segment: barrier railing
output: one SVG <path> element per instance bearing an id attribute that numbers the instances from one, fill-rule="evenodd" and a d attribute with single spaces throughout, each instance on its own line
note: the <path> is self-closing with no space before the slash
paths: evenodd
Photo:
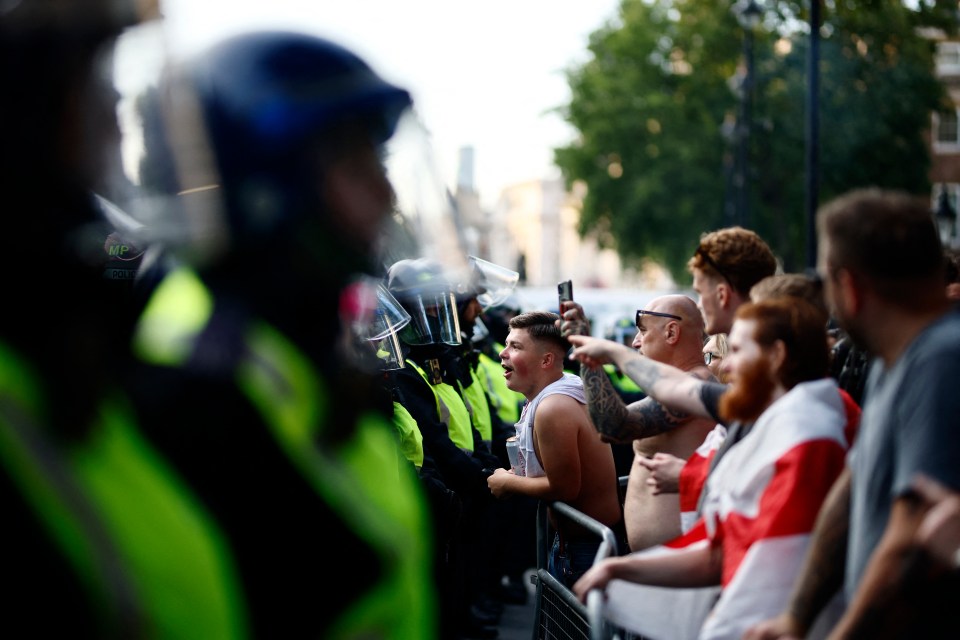
<path id="1" fill-rule="evenodd" d="M 536 604 L 533 640 L 615 640 L 614 630 L 607 625 L 602 616 L 603 595 L 598 589 L 588 593 L 586 606 L 580 602 L 570 590 L 547 571 L 547 556 L 553 540 L 553 532 L 547 513 L 547 506 L 551 507 L 556 517 L 570 520 L 596 535 L 601 541 L 593 563 L 620 553 L 615 534 L 610 528 L 567 504 L 559 501 L 546 503 L 542 501 L 538 504 L 537 523 L 537 547 Z"/>

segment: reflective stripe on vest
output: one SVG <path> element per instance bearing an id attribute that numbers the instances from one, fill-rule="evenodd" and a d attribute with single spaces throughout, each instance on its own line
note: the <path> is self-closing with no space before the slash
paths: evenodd
<path id="1" fill-rule="evenodd" d="M 193 637 L 233 639 L 249 637 L 237 575 L 221 532 L 183 482 L 134 427 L 129 410 L 117 399 L 103 401 L 96 424 L 84 440 L 63 447 L 49 440 L 36 419 L 46 402 L 39 383 L 24 364 L 0 345 L 0 458 L 11 477 L 87 588 L 91 589 L 109 628 L 120 637 L 180 638 Z"/>
<path id="2" fill-rule="evenodd" d="M 642 389 L 628 376 L 619 371 L 613 364 L 606 364 L 602 367 L 607 374 L 613 385 L 618 391 L 628 393 L 637 393 L 642 392 Z"/>
<path id="3" fill-rule="evenodd" d="M 435 637 L 436 633 L 436 603 L 431 581 L 431 538 L 425 501 L 415 470 L 397 464 L 401 455 L 394 427 L 379 415 L 361 415 L 351 438 L 332 451 L 315 446 L 316 436 L 328 418 L 326 387 L 310 361 L 279 332 L 262 322 L 250 328 L 246 340 L 248 353 L 237 370 L 237 385 L 246 393 L 295 467 L 354 531 L 377 551 L 384 569 L 380 581 L 370 591 L 351 603 L 330 626 L 329 638 L 377 637 L 386 638 Z M 152 328 L 144 333 L 144 352 L 186 358 L 191 350 L 182 347 L 196 339 L 208 319 L 199 324 L 195 314 L 189 314 L 180 325 L 184 334 Z M 145 313 L 157 315 L 143 318 L 147 328 L 159 321 L 177 322 L 176 310 L 184 304 L 175 293 L 164 289 L 169 284 L 164 280 Z M 211 300 L 202 282 L 195 276 L 170 281 L 171 289 L 180 288 L 185 298 L 204 303 L 197 286 Z M 385 477 L 384 468 L 397 469 L 392 478 Z M 166 346 L 150 342 L 160 337 L 165 338 Z"/>
<path id="4" fill-rule="evenodd" d="M 414 464 L 418 469 L 422 467 L 424 455 L 422 441 L 422 436 L 416 421 L 405 407 L 394 400 L 393 405 L 394 411 L 393 422 L 398 431 L 401 449 L 405 459 Z"/>
<path id="5" fill-rule="evenodd" d="M 492 439 L 492 420 L 486 390 L 475 369 L 471 368 L 470 372 L 472 383 L 462 390 L 470 408 L 473 425 L 480 434 L 482 439 L 489 443 Z"/>
<path id="6" fill-rule="evenodd" d="M 471 417 L 462 398 L 457 390 L 452 386 L 444 382 L 433 385 L 426 374 L 417 363 L 407 358 L 407 362 L 421 375 L 433 391 L 438 406 L 438 417 L 447 424 L 448 431 L 451 441 L 462 450 L 473 453 L 474 448 Z"/>

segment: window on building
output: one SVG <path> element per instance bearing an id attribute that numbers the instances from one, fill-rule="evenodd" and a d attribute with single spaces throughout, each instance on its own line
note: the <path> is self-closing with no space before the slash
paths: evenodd
<path id="1" fill-rule="evenodd" d="M 960 42 L 942 42 L 937 44 L 936 66 L 938 73 L 942 74 L 949 73 L 960 73 Z"/>
<path id="2" fill-rule="evenodd" d="M 935 122 L 936 136 L 936 142 L 940 145 L 960 145 L 960 117 L 958 117 L 958 112 L 955 110 L 951 112 L 936 114 L 934 118 Z"/>
<path id="3" fill-rule="evenodd" d="M 957 222 L 958 202 L 960 202 L 960 183 L 942 183 L 934 186 L 932 193 L 932 211 L 938 226 L 942 242 L 948 246 L 957 246 Z M 940 210 L 945 204 L 949 204 L 949 212 L 944 212 Z M 947 197 L 947 203 L 942 202 L 941 197 L 945 193 Z M 949 213 L 944 217 L 943 213 Z"/>

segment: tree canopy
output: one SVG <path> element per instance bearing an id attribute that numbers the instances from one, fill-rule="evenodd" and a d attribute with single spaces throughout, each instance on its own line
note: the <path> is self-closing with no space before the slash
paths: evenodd
<path id="1" fill-rule="evenodd" d="M 566 71 L 572 100 L 559 110 L 580 135 L 572 144 L 553 150 L 568 187 L 579 181 L 587 185 L 579 231 L 596 236 L 602 246 L 614 247 L 628 265 L 650 258 L 666 266 L 678 282 L 690 281 L 685 266 L 703 232 L 740 223 L 757 231 L 769 242 L 787 270 L 802 270 L 806 244 L 805 167 L 808 31 L 808 2 L 758 1 L 764 16 L 753 32 L 753 91 L 744 92 L 744 31 L 727 0 L 622 0 L 617 17 L 590 36 L 588 61 Z M 948 34 L 956 33 L 957 3 L 938 0 L 900 3 L 881 0 L 830 1 L 822 9 L 820 68 L 820 202 L 858 186 L 875 185 L 929 194 L 929 154 L 925 137 L 933 111 L 952 108 L 934 70 L 935 41 L 920 27 L 935 27 Z M 743 94 L 752 96 L 746 167 L 747 217 L 738 217 L 734 179 L 738 111 Z"/>

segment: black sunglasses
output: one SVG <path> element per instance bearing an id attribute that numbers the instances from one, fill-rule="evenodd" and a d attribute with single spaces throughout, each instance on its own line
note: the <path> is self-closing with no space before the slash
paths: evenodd
<path id="1" fill-rule="evenodd" d="M 709 255 L 703 248 L 702 246 L 698 246 L 695 255 L 702 257 L 705 262 L 711 267 L 732 287 L 736 289 L 729 277 Z"/>
<path id="2" fill-rule="evenodd" d="M 664 313 L 645 310 L 636 310 L 635 324 L 639 328 L 641 321 L 642 316 L 646 315 L 669 318 L 680 321 L 684 320 L 680 316 Z"/>
<path id="3" fill-rule="evenodd" d="M 706 352 L 702 355 L 704 356 L 704 361 L 706 365 L 710 365 L 713 360 L 718 360 L 722 359 L 722 356 L 716 353 L 712 352 Z"/>

